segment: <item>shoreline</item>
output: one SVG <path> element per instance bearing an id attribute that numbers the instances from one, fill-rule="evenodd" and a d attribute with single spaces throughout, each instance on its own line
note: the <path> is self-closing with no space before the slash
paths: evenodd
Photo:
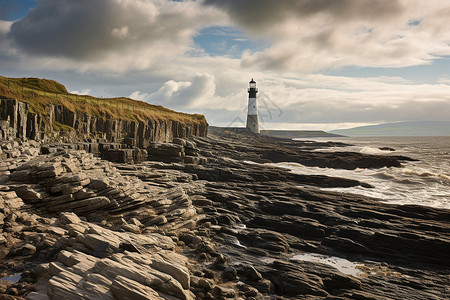
<path id="1" fill-rule="evenodd" d="M 294 162 L 309 166 L 343 168 L 349 170 L 360 168 L 400 167 L 409 157 L 372 155 L 357 153 L 319 153 L 312 151 L 319 147 L 335 147 L 345 144 L 296 141 L 231 133 L 179 141 L 185 151 L 198 158 L 191 163 L 180 163 L 169 154 L 137 164 L 120 164 L 102 160 L 82 151 L 55 148 L 48 154 L 40 154 L 40 146 L 28 144 L 19 152 L 29 155 L 1 161 L 1 172 L 10 174 L 0 176 L 0 196 L 4 215 L 2 253 L 6 254 L 0 267 L 4 277 L 21 273 L 21 281 L 9 284 L 1 280 L 2 293 L 33 299 L 77 299 L 81 294 L 90 299 L 95 295 L 101 299 L 120 299 L 120 295 L 134 295 L 143 299 L 295 299 L 304 297 L 310 299 L 375 299 L 398 298 L 409 299 L 444 298 L 448 294 L 450 234 L 448 210 L 412 205 L 385 204 L 369 197 L 320 190 L 319 187 L 341 187 L 360 186 L 371 188 L 369 184 L 355 180 L 327 176 L 293 174 L 280 168 L 241 162 L 248 159 L 259 163 Z M 359 276 L 348 275 L 323 262 L 335 256 L 358 265 Z M 324 255 L 322 261 L 292 259 L 301 256 Z M 67 209 L 76 213 L 59 213 Z"/>

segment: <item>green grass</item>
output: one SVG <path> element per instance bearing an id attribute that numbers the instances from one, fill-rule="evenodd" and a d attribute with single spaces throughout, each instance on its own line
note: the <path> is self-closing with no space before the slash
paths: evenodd
<path id="1" fill-rule="evenodd" d="M 206 123 L 206 119 L 203 115 L 182 113 L 171 110 L 159 105 L 154 105 L 139 101 L 123 97 L 113 98 L 99 98 L 87 95 L 78 95 L 69 93 L 64 85 L 52 80 L 35 78 L 9 78 L 0 76 L 0 96 L 17 99 L 29 103 L 31 111 L 39 114 L 45 118 L 48 114 L 48 106 L 51 104 L 64 106 L 72 111 L 80 111 L 85 112 L 91 115 L 103 118 L 136 121 L 146 121 L 149 119 L 163 119 L 179 121 L 188 124 L 195 124 Z"/>
<path id="2" fill-rule="evenodd" d="M 69 132 L 73 130 L 73 128 L 67 125 L 62 124 L 56 121 L 54 121 L 53 124 L 53 128 L 56 132 L 57 131 Z"/>

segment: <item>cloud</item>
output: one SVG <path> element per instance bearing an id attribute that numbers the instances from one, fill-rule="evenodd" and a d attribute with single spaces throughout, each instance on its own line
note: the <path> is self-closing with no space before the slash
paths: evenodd
<path id="1" fill-rule="evenodd" d="M 268 49 L 254 53 L 245 51 L 242 58 L 242 67 L 276 70 L 288 70 L 305 73 L 325 69 L 333 69 L 345 66 L 380 67 L 401 67 L 425 64 L 436 58 L 450 54 L 450 32 L 445 30 L 450 13 L 450 3 L 441 1 L 371 0 L 286 0 L 273 1 L 267 0 L 232 0 L 228 1 L 212 0 L 205 0 L 203 5 L 216 7 L 228 13 L 237 25 L 251 36 L 269 40 L 273 44 Z"/>
<path id="2" fill-rule="evenodd" d="M 439 79 L 438 78 L 438 82 L 442 84 L 446 84 L 450 85 L 450 77 L 446 76 L 444 77 L 443 77 Z"/>
<path id="3" fill-rule="evenodd" d="M 393 121 L 429 119 L 449 120 L 450 85 L 447 76 L 432 84 L 416 84 L 400 77 L 382 76 L 364 78 L 324 75 L 314 72 L 321 70 L 329 74 L 331 70 L 344 66 L 375 67 L 401 67 L 428 63 L 436 58 L 449 54 L 450 34 L 448 30 L 449 5 L 445 1 L 365 0 L 279 0 L 181 1 L 155 0 L 41 0 L 36 8 L 32 9 L 27 16 L 13 22 L 0 21 L 0 64 L 5 76 L 34 76 L 56 79 L 67 85 L 69 90 L 87 92 L 100 96 L 128 96 L 181 111 L 205 114 L 210 124 L 226 125 L 235 122 L 245 122 L 246 114 L 248 81 L 254 76 L 260 90 L 261 121 L 269 127 L 279 123 L 286 127 L 299 128 L 297 124 L 314 124 L 329 129 L 332 123 L 354 123 L 363 124 Z M 209 55 L 206 47 L 202 53 L 194 43 L 194 38 L 203 32 L 213 35 L 228 34 L 227 39 L 248 39 L 248 45 L 255 40 L 268 41 L 264 48 L 248 46 L 249 50 L 239 54 L 247 46 L 243 46 L 230 56 L 224 54 L 236 48 L 224 49 L 223 55 Z M 368 74 L 382 74 L 382 70 Z"/>
<path id="4" fill-rule="evenodd" d="M 302 124 L 317 124 L 322 128 L 337 128 L 326 124 L 343 123 L 373 124 L 390 121 L 418 120 L 450 120 L 450 85 L 442 83 L 430 84 L 417 84 L 399 77 L 382 76 L 369 78 L 358 78 L 317 74 L 310 74 L 299 77 L 292 73 L 281 74 L 261 71 L 243 72 L 232 67 L 227 69 L 226 66 L 238 63 L 231 59 L 217 58 L 210 58 L 206 61 L 198 58 L 187 64 L 184 59 L 176 62 L 178 74 L 169 68 L 165 70 L 169 75 L 182 77 L 193 72 L 191 68 L 200 72 L 186 80 L 167 80 L 155 89 L 142 89 L 134 95 L 145 95 L 139 99 L 174 109 L 188 112 L 205 114 L 210 124 L 226 126 L 234 122 L 245 124 L 248 94 L 247 93 L 248 81 L 254 76 L 259 90 L 258 99 L 261 122 L 265 128 L 274 128 L 274 124 L 290 124 L 289 128 L 301 128 Z M 211 73 L 211 64 L 215 69 L 224 71 Z"/>
<path id="5" fill-rule="evenodd" d="M 75 1 L 65 0 L 41 0 L 36 8 L 31 9 L 25 17 L 16 21 L 12 24 L 8 34 L 9 40 L 26 56 L 36 64 L 42 67 L 42 62 L 32 58 L 46 59 L 48 65 L 63 65 L 67 68 L 76 66 L 83 71 L 104 69 L 119 72 L 124 70 L 149 68 L 158 60 L 164 59 L 169 60 L 184 53 L 193 47 L 192 39 L 198 30 L 212 23 L 220 23 L 223 18 L 223 14 L 212 8 L 208 9 L 201 9 L 196 1 L 187 1 L 179 2 L 163 0 L 79 0 Z"/>
<path id="6" fill-rule="evenodd" d="M 93 71 L 110 71 L 118 73 L 152 68 L 161 61 L 170 63 L 175 57 L 194 55 L 200 50 L 193 40 L 203 29 L 224 26 L 239 26 L 250 40 L 268 40 L 263 49 L 244 49 L 230 43 L 222 52 L 239 59 L 239 68 L 250 70 L 287 71 L 303 74 L 320 70 L 331 70 L 346 66 L 373 67 L 403 67 L 430 63 L 435 58 L 450 55 L 450 33 L 447 29 L 447 21 L 450 16 L 450 4 L 443 1 L 371 0 L 233 0 L 228 1 L 210 0 L 197 1 L 141 0 L 43 0 L 24 17 L 14 22 L 7 35 L 9 48 L 15 48 L 17 66 L 41 68 L 74 69 L 82 72 Z"/>
<path id="7" fill-rule="evenodd" d="M 11 21 L 6 21 L 0 20 L 0 37 L 6 38 L 5 37 L 10 30 L 11 26 L 13 22 Z"/>
<path id="8" fill-rule="evenodd" d="M 239 23 L 256 32 L 265 30 L 288 19 L 305 18 L 321 14 L 333 19 L 329 21 L 360 19 L 387 19 L 397 17 L 402 11 L 405 4 L 401 1 L 397 0 L 297 0 L 281 0 L 277 1 L 265 0 L 231 0 L 227 1 L 215 0 L 205 0 L 203 4 L 207 5 L 216 6 L 225 10 Z"/>
<path id="9" fill-rule="evenodd" d="M 84 89 L 80 91 L 75 90 L 71 91 L 69 92 L 73 94 L 84 95 L 89 95 L 91 93 L 91 89 Z"/>
<path id="10" fill-rule="evenodd" d="M 273 113 L 270 118 L 266 118 L 266 122 L 273 123 L 350 123 L 376 123 L 390 121 L 413 120 L 450 120 L 450 103 L 448 95 L 450 94 L 450 86 L 445 84 L 425 84 L 419 85 L 397 78 L 382 77 L 368 78 L 354 78 L 319 75 L 307 75 L 300 81 L 290 78 L 280 78 L 281 84 L 272 84 L 270 80 L 261 82 L 260 89 L 268 96 L 269 102 L 276 103 L 276 107 L 272 106 Z M 281 110 L 281 114 L 275 114 L 277 107 Z"/>
<path id="11" fill-rule="evenodd" d="M 198 73 L 193 77 L 192 81 L 178 81 L 170 80 L 164 83 L 163 86 L 153 93 L 147 93 L 139 91 L 135 91 L 130 94 L 130 98 L 149 102 L 150 103 L 155 103 L 162 104 L 169 107 L 186 108 L 204 108 L 208 101 L 213 99 L 215 95 L 215 78 L 211 74 L 205 73 L 202 74 Z"/>

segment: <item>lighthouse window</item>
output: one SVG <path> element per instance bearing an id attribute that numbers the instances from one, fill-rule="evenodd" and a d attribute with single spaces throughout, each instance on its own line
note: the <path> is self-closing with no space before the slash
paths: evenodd
<path id="1" fill-rule="evenodd" d="M 255 108 L 255 106 L 252 107 Z"/>

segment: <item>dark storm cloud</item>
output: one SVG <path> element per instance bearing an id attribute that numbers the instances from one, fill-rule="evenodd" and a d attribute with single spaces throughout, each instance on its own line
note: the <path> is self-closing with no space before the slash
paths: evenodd
<path id="1" fill-rule="evenodd" d="M 197 11 L 193 9 L 194 2 L 187 3 L 166 1 L 137 1 L 99 0 L 41 0 L 36 8 L 32 9 L 26 17 L 14 22 L 8 36 L 23 50 L 29 54 L 58 57 L 66 57 L 81 60 L 91 60 L 101 58 L 109 53 L 137 47 L 151 46 L 158 43 L 164 44 L 170 52 L 180 43 L 187 44 L 202 18 L 198 18 Z"/>
<path id="2" fill-rule="evenodd" d="M 117 41 L 113 40 L 108 32 L 108 19 L 111 17 L 120 17 L 118 11 L 114 11 L 108 4 L 106 0 L 100 1 L 81 0 L 77 1 L 70 1 L 64 0 L 56 2 L 52 0 L 43 0 L 37 8 L 31 10 L 26 17 L 14 23 L 11 28 L 9 35 L 17 44 L 28 53 L 47 55 L 58 55 L 76 58 L 85 58 L 90 56 L 95 57 L 103 49 L 109 47 L 117 47 Z"/>
<path id="3" fill-rule="evenodd" d="M 275 1 L 271 0 L 205 0 L 203 4 L 215 6 L 228 12 L 232 18 L 242 25 L 254 30 L 263 29 L 269 26 L 275 25 L 287 18 L 298 18 L 312 16 L 320 13 L 327 14 L 330 19 L 346 21 L 356 19 L 379 19 L 390 18 L 396 16 L 403 11 L 404 7 L 399 0 L 279 0 Z"/>

